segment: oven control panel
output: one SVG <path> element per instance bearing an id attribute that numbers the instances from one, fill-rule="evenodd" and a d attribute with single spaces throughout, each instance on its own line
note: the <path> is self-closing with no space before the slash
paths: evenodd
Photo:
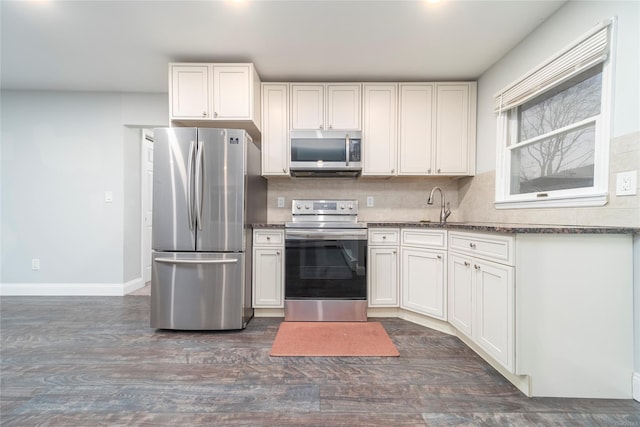
<path id="1" fill-rule="evenodd" d="M 314 200 L 292 200 L 292 215 L 298 215 L 302 214 L 307 215 L 357 215 L 358 211 L 358 200 Z"/>

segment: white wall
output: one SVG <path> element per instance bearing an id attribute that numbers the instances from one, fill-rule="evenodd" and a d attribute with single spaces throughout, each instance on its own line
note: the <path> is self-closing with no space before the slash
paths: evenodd
<path id="1" fill-rule="evenodd" d="M 139 274 L 140 257 L 139 242 L 131 249 L 131 244 L 140 234 L 140 219 L 124 213 L 134 202 L 138 189 L 131 191 L 130 186 L 140 186 L 132 168 L 139 168 L 139 158 L 130 159 L 131 153 L 139 153 L 140 138 L 124 138 L 128 133 L 125 126 L 162 126 L 168 123 L 167 98 L 166 94 L 121 94 L 111 93 L 3 91 L 1 95 L 2 149 L 1 162 L 2 193 L 1 198 L 1 275 L 2 291 L 32 288 L 39 293 L 59 293 L 56 289 L 68 289 L 64 293 L 98 294 L 111 292 Z M 31 271 L 31 261 L 34 257 L 40 259 L 41 270 Z M 105 190 L 113 192 L 113 203 L 104 203 Z M 135 148 L 124 144 L 137 143 Z"/>

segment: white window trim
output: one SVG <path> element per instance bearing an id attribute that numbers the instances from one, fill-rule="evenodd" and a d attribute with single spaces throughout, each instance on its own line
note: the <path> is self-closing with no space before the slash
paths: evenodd
<path id="1" fill-rule="evenodd" d="M 613 80 L 614 68 L 615 36 L 616 19 L 612 18 L 602 23 L 596 29 L 610 24 L 610 35 L 609 54 L 602 64 L 602 85 L 601 112 L 597 120 L 595 140 L 594 187 L 580 188 L 547 192 L 519 194 L 515 195 L 510 195 L 510 166 L 511 158 L 510 153 L 514 146 L 508 146 L 509 110 L 499 111 L 497 119 L 496 179 L 494 208 L 499 209 L 542 208 L 591 207 L 603 206 L 607 204 L 609 196 L 608 188 L 609 182 L 609 155 L 611 116 L 613 106 L 612 99 Z M 561 51 L 564 52 L 594 33 L 595 29 L 567 48 Z"/>

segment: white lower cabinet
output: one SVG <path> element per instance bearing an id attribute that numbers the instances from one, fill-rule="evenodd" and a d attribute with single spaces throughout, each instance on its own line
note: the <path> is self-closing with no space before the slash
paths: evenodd
<path id="1" fill-rule="evenodd" d="M 370 229 L 368 235 L 368 272 L 367 276 L 368 284 L 368 307 L 398 307 L 398 270 L 399 248 L 399 229 Z"/>
<path id="2" fill-rule="evenodd" d="M 433 230 L 403 229 L 401 233 L 401 256 L 400 278 L 401 298 L 400 307 L 412 311 L 442 320 L 447 320 L 446 305 L 446 230 Z"/>
<path id="3" fill-rule="evenodd" d="M 283 289 L 284 289 L 284 230 L 266 230 L 254 229 L 253 266 L 252 274 L 253 276 L 253 308 L 280 308 L 284 307 Z"/>
<path id="4" fill-rule="evenodd" d="M 448 300 L 449 322 L 460 331 L 466 335 L 510 372 L 515 372 L 515 345 L 514 340 L 515 318 L 515 298 L 514 267 L 472 255 L 473 251 L 483 247 L 489 239 L 496 243 L 503 242 L 504 246 L 513 247 L 513 237 L 504 237 L 486 236 L 468 233 L 450 232 L 450 248 L 455 247 L 456 241 L 464 237 L 467 244 L 463 247 L 466 253 L 453 250 L 449 252 L 448 269 Z"/>
<path id="5" fill-rule="evenodd" d="M 445 266 L 446 252 L 419 248 L 401 247 L 401 283 L 402 295 L 401 308 L 410 310 L 446 321 L 445 298 Z"/>

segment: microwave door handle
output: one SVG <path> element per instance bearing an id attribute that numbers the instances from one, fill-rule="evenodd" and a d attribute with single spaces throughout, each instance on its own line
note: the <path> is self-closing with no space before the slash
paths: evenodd
<path id="1" fill-rule="evenodd" d="M 350 148 L 350 141 L 349 136 L 350 135 L 346 134 L 346 164 L 347 168 L 349 166 Z"/>

